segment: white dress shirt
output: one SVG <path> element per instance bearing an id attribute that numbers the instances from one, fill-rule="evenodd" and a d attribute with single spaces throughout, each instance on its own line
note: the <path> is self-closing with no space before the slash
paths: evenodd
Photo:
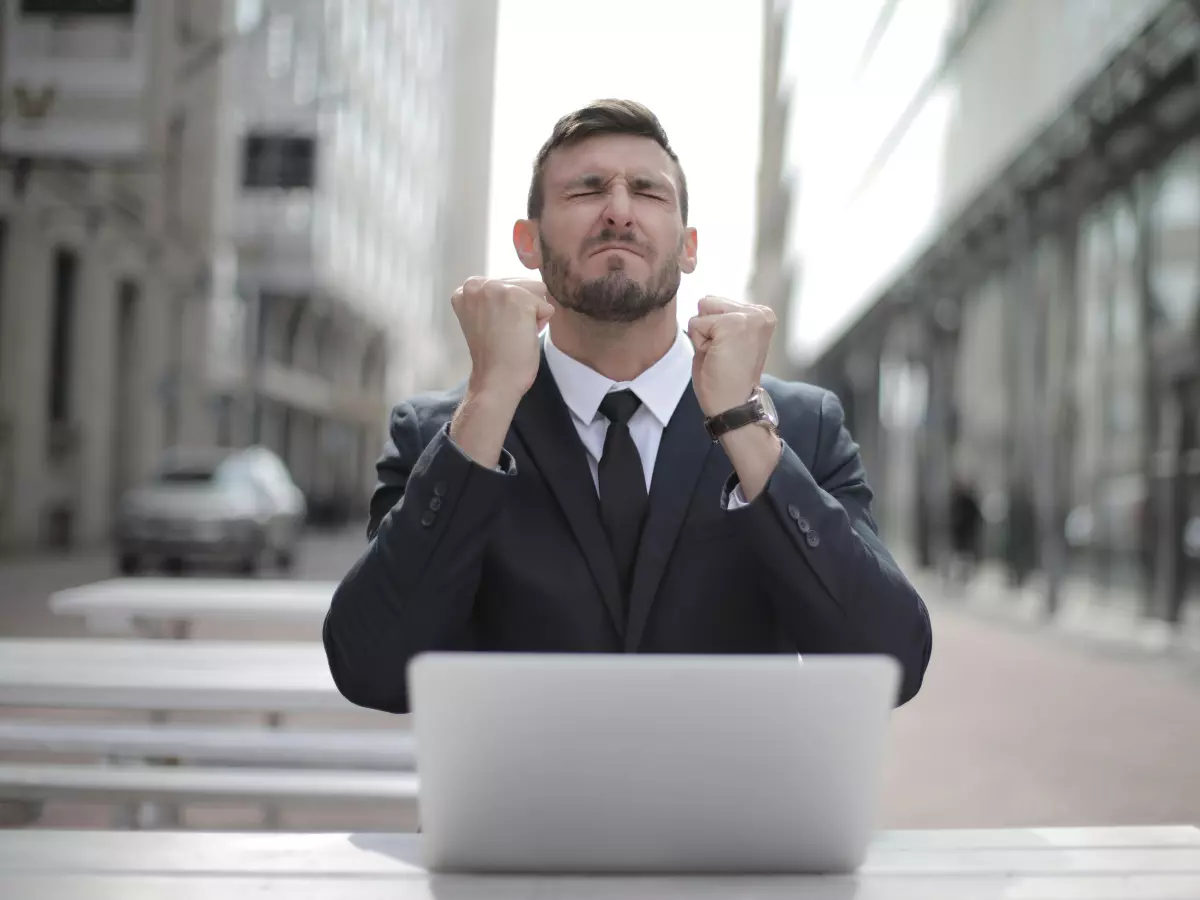
<path id="1" fill-rule="evenodd" d="M 600 402 L 610 392 L 630 389 L 643 403 L 630 419 L 628 426 L 641 460 L 649 493 L 661 437 L 691 379 L 693 355 L 692 343 L 682 331 L 678 332 L 674 343 L 662 358 L 631 382 L 616 382 L 567 355 L 553 344 L 551 333 L 547 331 L 544 344 L 546 360 L 588 455 L 589 466 L 598 491 L 598 468 L 609 422 L 599 411 Z M 729 499 L 728 508 L 735 509 L 747 504 L 739 484 Z"/>

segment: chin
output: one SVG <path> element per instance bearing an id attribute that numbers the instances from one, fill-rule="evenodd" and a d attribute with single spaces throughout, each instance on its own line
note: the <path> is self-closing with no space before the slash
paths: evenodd
<path id="1" fill-rule="evenodd" d="M 624 275 L 634 279 L 633 273 L 642 274 L 645 264 L 643 259 L 631 253 L 615 250 L 602 252 L 587 259 L 584 269 L 587 278 L 598 278 L 607 275 Z"/>

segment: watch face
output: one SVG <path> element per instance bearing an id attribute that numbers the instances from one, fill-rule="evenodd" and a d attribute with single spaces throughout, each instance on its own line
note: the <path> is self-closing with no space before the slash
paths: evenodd
<path id="1" fill-rule="evenodd" d="M 758 397 L 764 412 L 766 418 L 772 426 L 778 427 L 779 422 L 778 413 L 771 397 L 767 391 L 760 387 L 758 391 Z"/>

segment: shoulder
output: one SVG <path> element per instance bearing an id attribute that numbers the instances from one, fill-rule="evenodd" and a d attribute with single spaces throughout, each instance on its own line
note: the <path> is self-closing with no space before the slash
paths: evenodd
<path id="1" fill-rule="evenodd" d="M 448 389 L 421 393 L 400 402 L 392 408 L 389 421 L 389 427 L 394 439 L 398 431 L 417 434 L 422 439 L 422 445 L 450 420 L 461 401 L 465 390 L 465 382 Z"/>
<path id="2" fill-rule="evenodd" d="M 771 397 L 781 417 L 813 415 L 818 417 L 832 405 L 840 405 L 831 391 L 813 384 L 804 382 L 783 380 L 773 376 L 763 375 L 761 384 Z"/>
<path id="3" fill-rule="evenodd" d="M 761 382 L 774 401 L 779 417 L 779 430 L 783 439 L 805 462 L 813 471 L 817 471 L 829 458 L 840 458 L 857 450 L 845 427 L 845 413 L 840 401 L 834 392 L 816 385 L 764 376 Z"/>

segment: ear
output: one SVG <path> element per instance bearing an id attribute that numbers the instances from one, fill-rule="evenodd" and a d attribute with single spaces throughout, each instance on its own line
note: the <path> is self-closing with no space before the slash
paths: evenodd
<path id="1" fill-rule="evenodd" d="M 537 221 L 528 219 L 520 219 L 513 225 L 513 243 L 518 257 L 525 267 L 532 270 L 540 269 L 542 265 L 542 255 Z"/>
<path id="2" fill-rule="evenodd" d="M 687 227 L 685 232 L 678 259 L 679 268 L 685 274 L 691 274 L 695 270 L 697 263 L 697 254 L 698 234 L 695 227 Z"/>

